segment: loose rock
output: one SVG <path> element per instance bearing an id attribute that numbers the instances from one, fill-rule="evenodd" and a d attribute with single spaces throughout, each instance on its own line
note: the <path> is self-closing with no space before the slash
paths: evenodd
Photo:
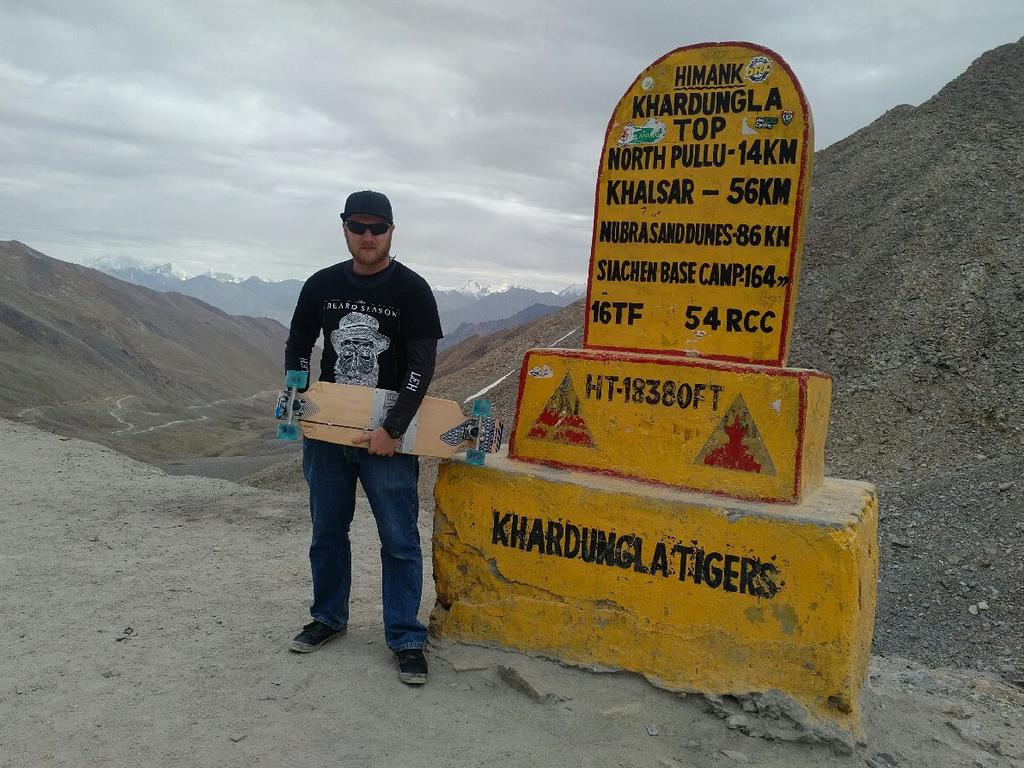
<path id="1" fill-rule="evenodd" d="M 744 715 L 736 714 L 727 718 L 726 723 L 728 728 L 733 729 L 740 729 L 749 727 L 750 721 L 748 717 Z"/>
<path id="2" fill-rule="evenodd" d="M 529 675 L 511 666 L 499 665 L 498 670 L 499 677 L 512 688 L 539 703 L 552 703 L 566 700 L 566 698 L 545 689 L 541 683 L 531 679 Z"/>
<path id="3" fill-rule="evenodd" d="M 721 751 L 724 756 L 736 762 L 745 764 L 749 762 L 749 757 L 744 753 L 732 750 L 722 749 Z"/>

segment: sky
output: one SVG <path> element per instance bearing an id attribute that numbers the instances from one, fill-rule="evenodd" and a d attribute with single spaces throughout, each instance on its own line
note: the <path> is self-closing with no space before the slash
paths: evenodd
<path id="1" fill-rule="evenodd" d="M 454 287 L 471 280 L 553 290 L 587 282 L 597 164 L 609 116 L 638 73 L 680 45 L 733 40 L 763 44 L 784 58 L 800 81 L 813 113 L 817 150 L 842 139 L 898 104 L 921 104 L 986 51 L 1024 36 L 1024 3 L 1019 0 L 788 2 L 653 0 L 632 3 L 435 0 L 429 3 L 349 0 L 263 1 L 115 0 L 0 0 L 0 240 L 19 240 L 55 258 L 83 263 L 102 257 L 131 258 L 144 263 L 173 262 L 192 274 L 213 271 L 278 280 L 300 278 L 347 257 L 338 216 L 348 192 L 371 187 L 390 195 L 396 215 L 392 253 L 437 286 Z"/>

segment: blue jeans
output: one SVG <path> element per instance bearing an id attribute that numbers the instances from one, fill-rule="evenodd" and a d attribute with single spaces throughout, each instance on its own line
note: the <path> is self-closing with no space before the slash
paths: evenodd
<path id="1" fill-rule="evenodd" d="M 412 455 L 399 454 L 389 457 L 371 455 L 365 449 L 306 439 L 303 445 L 303 469 L 310 491 L 312 538 L 309 553 L 312 573 L 313 601 L 310 611 L 313 618 L 335 629 L 345 628 L 349 618 L 349 601 L 352 577 L 349 529 L 354 515 L 356 480 L 361 482 L 375 518 L 381 545 L 383 618 L 387 645 L 395 651 L 426 646 L 426 629 L 417 617 L 421 599 L 423 570 L 418 527 L 418 458 Z"/>

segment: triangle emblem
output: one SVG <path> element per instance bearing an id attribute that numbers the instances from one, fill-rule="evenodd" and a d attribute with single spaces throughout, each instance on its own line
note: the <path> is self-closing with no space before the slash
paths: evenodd
<path id="1" fill-rule="evenodd" d="M 596 448 L 593 438 L 580 412 L 581 402 L 568 372 L 534 423 L 527 436 L 534 439 L 581 447 Z"/>
<path id="2" fill-rule="evenodd" d="M 706 443 L 696 457 L 694 464 L 702 465 L 771 476 L 776 475 L 776 470 L 760 432 L 742 396 L 738 395 L 730 406 Z"/>

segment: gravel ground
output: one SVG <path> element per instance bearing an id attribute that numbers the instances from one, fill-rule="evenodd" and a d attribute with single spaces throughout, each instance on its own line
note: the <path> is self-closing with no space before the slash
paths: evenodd
<path id="1" fill-rule="evenodd" d="M 352 527 L 354 579 L 349 632 L 312 655 L 289 654 L 285 644 L 307 617 L 309 524 L 303 495 L 246 488 L 223 480 L 172 476 L 96 445 L 0 420 L 0 496 L 12 513 L 0 515 L 0 586 L 5 594 L 0 624 L 6 647 L 0 661 L 0 765 L 67 766 L 211 765 L 240 767 L 333 764 L 363 768 L 415 766 L 552 766 L 702 768 L 749 764 L 774 767 L 1024 768 L 1024 692 L 984 672 L 930 668 L 898 658 L 873 658 L 863 696 L 866 743 L 836 752 L 829 744 L 793 742 L 784 724 L 741 709 L 732 699 L 713 701 L 661 691 L 635 675 L 594 673 L 516 654 L 432 641 L 428 649 L 432 680 L 415 690 L 401 684 L 382 637 L 378 547 L 372 518 L 361 504 Z M 421 538 L 429 551 L 430 515 L 420 517 Z M 422 614 L 424 620 L 434 597 L 428 580 Z M 780 731 L 777 740 L 750 737 L 751 733 Z"/>
<path id="2" fill-rule="evenodd" d="M 1018 457 L 998 457 L 927 480 L 897 480 L 882 487 L 880 541 L 881 562 L 878 616 L 874 642 L 875 652 L 907 655 L 931 665 L 952 664 L 997 672 L 1024 688 L 1024 553 L 1020 546 L 1024 533 L 1022 462 Z"/>

